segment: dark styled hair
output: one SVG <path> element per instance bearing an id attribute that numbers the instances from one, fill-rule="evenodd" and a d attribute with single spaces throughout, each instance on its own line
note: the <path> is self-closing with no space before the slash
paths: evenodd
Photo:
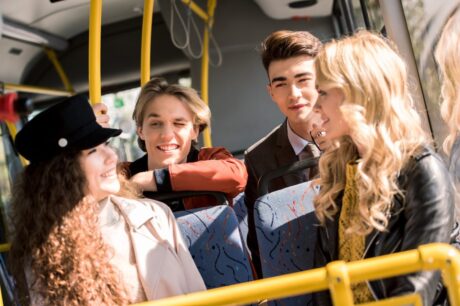
<path id="1" fill-rule="evenodd" d="M 297 56 L 306 55 L 315 58 L 321 48 L 322 44 L 318 38 L 306 31 L 295 31 L 281 30 L 272 33 L 261 43 L 260 52 L 264 67 L 268 74 L 268 68 L 271 62 L 277 60 L 282 60 Z"/>

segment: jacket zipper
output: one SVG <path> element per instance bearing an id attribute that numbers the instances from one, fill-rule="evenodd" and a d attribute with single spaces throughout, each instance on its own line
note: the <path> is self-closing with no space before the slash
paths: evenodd
<path id="1" fill-rule="evenodd" d="M 370 239 L 369 243 L 366 247 L 363 253 L 362 259 L 365 259 L 365 256 L 369 250 L 370 247 L 373 242 L 376 238 L 378 236 L 379 232 L 374 233 L 374 236 Z"/>
<path id="2" fill-rule="evenodd" d="M 363 258 L 361 259 L 364 259 L 366 254 L 368 251 L 370 247 L 370 246 L 377 236 L 378 234 L 378 232 L 374 234 L 374 235 L 370 241 L 363 254 Z M 376 301 L 378 300 L 377 296 L 371 285 L 369 281 L 366 281 L 366 283 L 371 293 Z M 398 240 L 398 242 L 389 253 L 390 254 L 394 253 L 401 243 L 401 240 Z M 378 280 L 380 281 L 383 292 L 382 293 L 384 297 L 387 297 L 385 287 L 382 280 Z"/>
<path id="3" fill-rule="evenodd" d="M 366 255 L 371 245 L 374 241 L 378 235 L 380 233 L 376 232 L 372 238 L 370 239 L 369 243 L 366 248 L 363 254 L 362 259 L 365 259 L 365 255 Z M 376 294 L 369 281 L 366 281 L 366 284 L 373 297 L 375 301 L 378 301 L 378 298 Z"/>

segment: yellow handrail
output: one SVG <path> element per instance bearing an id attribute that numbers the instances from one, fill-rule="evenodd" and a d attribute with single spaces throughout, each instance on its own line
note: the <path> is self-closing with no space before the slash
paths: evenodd
<path id="1" fill-rule="evenodd" d="M 65 89 L 69 92 L 74 93 L 74 90 L 62 66 L 60 63 L 54 50 L 49 48 L 44 48 L 45 52 L 55 68 L 55 69 L 59 76 L 63 84 Z"/>
<path id="2" fill-rule="evenodd" d="M 0 244 L 0 253 L 7 252 L 10 250 L 11 246 L 11 244 L 10 243 L 6 243 L 4 244 Z"/>
<path id="3" fill-rule="evenodd" d="M 144 10 L 143 17 L 142 34 L 141 57 L 141 86 L 148 82 L 150 79 L 150 74 L 151 66 L 150 62 L 151 50 L 151 44 L 152 26 L 154 6 L 154 0 L 144 0 Z"/>
<path id="4" fill-rule="evenodd" d="M 449 299 L 452 306 L 460 306 L 460 252 L 450 245 L 439 243 L 434 243 L 422 246 L 417 249 L 348 263 L 340 261 L 329 263 L 326 267 L 234 285 L 160 300 L 136 304 L 136 306 L 160 306 L 173 305 L 192 306 L 229 305 L 253 303 L 265 299 L 275 299 L 335 288 L 330 292 L 336 305 L 353 305 L 353 301 L 340 287 L 337 291 L 337 283 L 342 281 L 346 284 L 385 278 L 425 270 L 441 270 L 444 283 L 448 289 Z M 386 305 L 400 305 L 410 301 L 417 305 L 421 304 L 420 296 L 416 293 L 405 296 L 363 304 L 367 306 Z M 341 296 L 346 298 L 343 300 L 338 300 Z"/>
<path id="5" fill-rule="evenodd" d="M 351 284 L 350 277 L 347 268 L 347 264 L 343 261 L 336 261 L 332 262 L 325 267 L 327 272 L 328 286 L 330 290 L 332 299 L 334 305 L 341 305 L 338 303 L 342 303 L 345 305 L 353 305 L 353 294 L 350 286 Z"/>
<path id="6" fill-rule="evenodd" d="M 102 0 L 91 0 L 90 5 L 89 37 L 89 84 L 90 102 L 93 104 L 99 103 L 101 100 L 101 31 L 102 5 Z"/>
<path id="7" fill-rule="evenodd" d="M 72 92 L 63 90 L 36 86 L 24 85 L 8 83 L 3 83 L 3 87 L 5 91 L 7 90 L 11 91 L 22 92 L 33 93 L 49 95 L 58 96 L 70 96 L 73 94 Z"/>
<path id="8" fill-rule="evenodd" d="M 209 80 L 209 31 L 212 27 L 213 23 L 213 18 L 216 5 L 216 0 L 208 0 L 208 14 L 209 18 L 204 30 L 203 41 L 203 55 L 201 65 L 201 95 L 204 102 L 209 105 L 209 94 L 208 90 Z M 210 129 L 208 126 L 203 132 L 203 141 L 205 147 L 212 147 L 212 142 Z"/>
<path id="9" fill-rule="evenodd" d="M 208 14 L 195 3 L 191 0 L 182 0 L 183 3 L 191 8 L 193 12 L 199 16 L 205 23 L 208 21 Z"/>

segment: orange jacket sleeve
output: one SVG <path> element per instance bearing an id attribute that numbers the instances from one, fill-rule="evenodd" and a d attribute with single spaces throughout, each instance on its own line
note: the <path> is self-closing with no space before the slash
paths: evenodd
<path id="1" fill-rule="evenodd" d="M 215 147 L 213 148 L 205 148 L 201 149 L 198 155 L 198 161 L 171 165 L 169 167 L 169 171 L 172 190 L 177 191 L 182 191 L 186 190 L 190 191 L 197 190 L 218 191 L 226 193 L 229 197 L 234 197 L 244 190 L 247 182 L 247 172 L 243 161 L 234 158 L 232 154 L 222 147 Z"/>

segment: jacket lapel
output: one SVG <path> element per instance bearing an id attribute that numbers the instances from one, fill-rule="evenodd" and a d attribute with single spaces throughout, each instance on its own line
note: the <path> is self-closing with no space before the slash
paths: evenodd
<path id="1" fill-rule="evenodd" d="M 164 272 L 161 268 L 151 269 L 159 266 L 171 250 L 168 242 L 163 240 L 161 230 L 158 225 L 159 221 L 157 216 L 152 208 L 141 201 L 122 198 L 112 196 L 111 199 L 115 205 L 119 208 L 127 223 L 130 229 L 130 236 L 138 270 L 140 280 L 146 295 L 149 300 L 156 299 L 158 284 Z"/>
<path id="2" fill-rule="evenodd" d="M 158 240 L 148 229 L 145 225 L 148 221 L 153 221 L 156 217 L 154 213 L 150 207 L 143 205 L 140 202 L 128 199 L 117 197 L 112 196 L 111 199 L 113 202 L 119 209 L 123 215 L 131 230 L 131 234 L 140 235 L 155 242 L 158 242 Z"/>

